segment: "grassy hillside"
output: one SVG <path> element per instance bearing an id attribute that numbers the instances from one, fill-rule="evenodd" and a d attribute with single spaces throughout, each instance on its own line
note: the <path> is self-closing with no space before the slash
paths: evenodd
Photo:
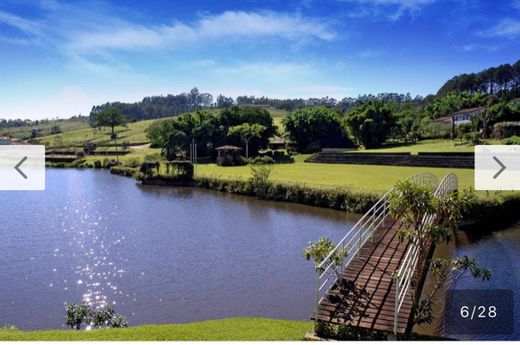
<path id="1" fill-rule="evenodd" d="M 0 328 L 0 340 L 5 341 L 19 340 L 26 341 L 58 341 L 68 340 L 81 341 L 104 340 L 108 341 L 121 340 L 180 340 L 189 341 L 204 340 L 223 341 L 266 340 L 302 340 L 305 334 L 313 329 L 313 322 L 277 320 L 260 318 L 228 318 L 230 319 L 215 320 L 184 324 L 158 325 L 150 325 L 131 327 L 124 329 L 112 329 L 85 331 L 61 330 L 30 331 L 26 332 L 7 328 Z"/>
<path id="2" fill-rule="evenodd" d="M 30 138 L 31 134 L 33 128 L 37 129 L 39 136 L 47 136 L 51 134 L 51 128 L 55 126 L 59 126 L 62 132 L 67 132 L 85 129 L 85 128 L 89 128 L 88 119 L 86 118 L 74 118 L 72 119 L 66 119 L 54 120 L 42 121 L 37 125 L 31 125 L 18 127 L 6 128 L 0 128 L 0 136 L 10 136 L 15 138 L 19 138 L 24 140 Z"/>
<path id="3" fill-rule="evenodd" d="M 63 146 L 80 145 L 86 142 L 104 144 L 112 142 L 110 138 L 110 128 L 105 128 L 99 129 L 88 127 L 85 128 L 39 138 L 38 141 L 43 144 L 49 146 Z M 117 127 L 116 130 L 118 134 L 118 142 L 127 141 L 131 143 L 146 142 L 147 140 L 145 131 L 154 120 L 146 120 L 127 124 L 127 127 Z"/>

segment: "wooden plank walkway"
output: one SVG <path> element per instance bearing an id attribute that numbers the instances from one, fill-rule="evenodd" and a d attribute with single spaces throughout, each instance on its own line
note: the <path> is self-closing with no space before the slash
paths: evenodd
<path id="1" fill-rule="evenodd" d="M 395 235 L 402 223 L 391 220 L 388 220 L 374 232 L 373 239 L 367 241 L 343 272 L 342 277 L 346 283 L 340 288 L 337 283 L 327 294 L 318 307 L 317 319 L 336 324 L 348 325 L 371 330 L 387 332 L 393 332 L 395 307 L 395 285 L 392 276 L 402 262 L 409 242 L 399 243 Z M 409 291 L 404 301 L 399 314 L 397 332 L 401 334 L 405 333 L 412 317 L 412 297 L 415 293 L 415 288 L 411 285 Z"/>

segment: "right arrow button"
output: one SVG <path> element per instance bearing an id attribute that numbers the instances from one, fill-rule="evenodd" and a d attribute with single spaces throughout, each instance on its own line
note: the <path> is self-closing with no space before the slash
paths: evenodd
<path id="1" fill-rule="evenodd" d="M 495 156 L 493 156 L 493 158 L 497 163 L 500 167 L 500 169 L 493 177 L 493 179 L 495 179 L 499 177 L 506 168 L 506 166 Z"/>

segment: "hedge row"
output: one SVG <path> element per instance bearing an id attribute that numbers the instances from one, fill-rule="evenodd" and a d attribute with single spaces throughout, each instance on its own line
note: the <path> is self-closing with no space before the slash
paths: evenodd
<path id="1" fill-rule="evenodd" d="M 474 198 L 470 203 L 468 210 L 464 214 L 464 219 L 472 221 L 470 226 L 469 226 L 474 234 L 486 234 L 498 229 L 508 227 L 520 220 L 520 194 L 509 194 L 493 199 Z"/>
<path id="2" fill-rule="evenodd" d="M 135 168 L 124 166 L 114 166 L 110 168 L 110 173 L 113 174 L 129 177 L 134 177 L 138 170 L 139 169 Z"/>
<path id="3" fill-rule="evenodd" d="M 262 198 L 268 200 L 282 201 L 347 211 L 349 212 L 362 213 L 366 212 L 379 198 L 376 194 L 365 192 L 354 192 L 347 188 L 326 188 L 310 187 L 306 185 L 298 184 L 286 184 L 274 182 L 268 182 L 266 188 L 262 192 Z M 220 191 L 229 193 L 253 196 L 259 196 L 257 192 L 257 187 L 247 180 L 228 180 L 211 177 L 197 177 L 194 182 L 196 187 Z"/>

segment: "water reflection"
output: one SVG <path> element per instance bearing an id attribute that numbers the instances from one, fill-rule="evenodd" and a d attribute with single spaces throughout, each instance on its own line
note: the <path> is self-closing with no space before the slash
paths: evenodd
<path id="1" fill-rule="evenodd" d="M 308 242 L 326 235 L 337 241 L 358 218 L 342 212 L 261 200 L 189 188 L 163 188 L 151 186 L 136 186 L 134 180 L 111 175 L 105 172 L 49 169 L 47 173 L 47 190 L 43 192 L 3 192 L 5 205 L 0 212 L 0 250 L 3 254 L 0 258 L 0 324 L 13 324 L 24 329 L 56 328 L 64 325 L 64 304 L 84 301 L 95 307 L 115 302 L 118 313 L 127 315 L 131 324 L 186 322 L 232 316 L 256 316 L 308 320 L 313 310 L 315 278 L 312 265 L 302 258 L 302 251 Z"/>

